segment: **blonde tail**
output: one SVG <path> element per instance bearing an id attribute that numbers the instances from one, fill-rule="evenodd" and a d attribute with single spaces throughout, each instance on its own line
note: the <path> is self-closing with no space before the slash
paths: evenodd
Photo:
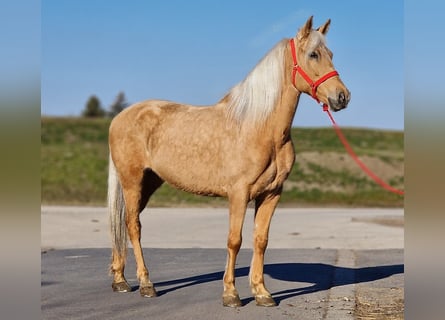
<path id="1" fill-rule="evenodd" d="M 111 237 L 113 249 L 113 253 L 117 253 L 120 257 L 125 257 L 127 249 L 127 231 L 125 219 L 125 203 L 121 186 L 115 166 L 110 155 L 109 160 L 108 190 L 108 204 L 111 232 Z"/>

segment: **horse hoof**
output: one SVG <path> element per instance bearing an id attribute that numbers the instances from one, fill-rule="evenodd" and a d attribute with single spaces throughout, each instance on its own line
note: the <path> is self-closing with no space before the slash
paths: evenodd
<path id="1" fill-rule="evenodd" d="M 228 307 L 241 307 L 242 305 L 241 301 L 238 295 L 236 296 L 223 296 L 223 306 Z"/>
<path id="2" fill-rule="evenodd" d="M 273 307 L 277 305 L 273 298 L 270 296 L 255 296 L 256 304 L 258 306 L 269 307 Z"/>
<path id="3" fill-rule="evenodd" d="M 140 287 L 140 295 L 143 297 L 156 297 L 157 295 L 157 293 L 154 287 L 155 286 L 143 286 L 145 287 Z"/>
<path id="4" fill-rule="evenodd" d="M 131 292 L 132 290 L 128 283 L 124 281 L 123 282 L 119 282 L 117 283 L 113 282 L 112 284 L 112 288 L 114 292 Z"/>

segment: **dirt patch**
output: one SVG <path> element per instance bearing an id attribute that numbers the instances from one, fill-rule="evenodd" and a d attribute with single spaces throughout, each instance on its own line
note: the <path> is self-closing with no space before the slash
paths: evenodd
<path id="1" fill-rule="evenodd" d="M 355 315 L 357 320 L 397 320 L 404 319 L 404 288 L 358 288 L 356 292 L 356 304 Z"/>
<path id="2" fill-rule="evenodd" d="M 348 193 L 353 193 L 357 191 L 357 179 L 364 179 L 370 183 L 368 185 L 364 184 L 359 185 L 361 189 L 369 188 L 374 186 L 375 182 L 365 174 L 355 161 L 348 154 L 337 152 L 319 152 L 307 151 L 296 154 L 296 162 L 297 168 L 306 178 L 298 180 L 287 180 L 284 185 L 284 190 L 288 191 L 295 188 L 302 191 L 315 190 L 319 190 L 322 192 Z M 403 160 L 403 156 L 398 155 L 393 157 L 387 156 L 383 157 L 377 156 L 361 156 L 360 160 L 373 172 L 384 181 L 391 184 L 394 187 L 403 189 L 404 165 Z"/>
<path id="3" fill-rule="evenodd" d="M 284 182 L 284 191 L 288 191 L 294 189 L 294 188 L 302 191 L 315 190 L 319 190 L 323 192 L 329 191 L 339 193 L 351 193 L 356 189 L 351 186 L 344 186 L 337 184 L 329 184 L 325 183 L 325 184 L 314 182 L 296 181 L 292 181 L 288 180 Z"/>
<path id="4" fill-rule="evenodd" d="M 361 222 L 378 224 L 380 225 L 392 227 L 397 227 L 404 228 L 404 216 L 386 216 L 384 217 L 372 217 L 360 218 L 354 217 L 350 220 L 353 222 Z"/>
<path id="5" fill-rule="evenodd" d="M 303 170 L 306 171 L 311 170 L 307 167 L 309 162 L 336 172 L 343 171 L 347 171 L 358 176 L 365 177 L 366 175 L 351 157 L 347 154 L 336 152 L 302 152 L 297 155 L 296 160 Z M 380 157 L 368 156 L 359 156 L 361 161 L 384 181 L 388 181 L 396 177 L 404 176 L 404 163 L 399 161 L 397 164 L 391 164 Z"/>

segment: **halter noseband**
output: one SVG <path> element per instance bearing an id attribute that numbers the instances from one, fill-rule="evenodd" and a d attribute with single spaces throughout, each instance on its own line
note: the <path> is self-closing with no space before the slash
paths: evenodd
<path id="1" fill-rule="evenodd" d="M 310 86 L 312 91 L 311 96 L 319 103 L 321 102 L 316 95 L 317 89 L 321 84 L 330 78 L 339 75 L 337 71 L 332 71 L 326 74 L 314 82 L 300 66 L 298 65 L 295 44 L 294 38 L 290 38 L 290 46 L 294 65 L 292 72 L 292 82 L 295 88 L 296 86 L 295 79 L 297 71 L 301 75 Z"/>

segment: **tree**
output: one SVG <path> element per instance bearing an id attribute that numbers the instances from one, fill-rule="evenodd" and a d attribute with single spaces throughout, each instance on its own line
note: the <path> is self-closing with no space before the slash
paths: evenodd
<path id="1" fill-rule="evenodd" d="M 130 104 L 126 103 L 125 95 L 123 92 L 119 92 L 115 100 L 111 105 L 110 107 L 109 116 L 114 117 Z"/>
<path id="2" fill-rule="evenodd" d="M 84 110 L 82 113 L 82 116 L 87 117 L 101 117 L 105 116 L 105 111 L 101 106 L 100 101 L 97 96 L 93 95 L 92 94 L 88 100 Z"/>

